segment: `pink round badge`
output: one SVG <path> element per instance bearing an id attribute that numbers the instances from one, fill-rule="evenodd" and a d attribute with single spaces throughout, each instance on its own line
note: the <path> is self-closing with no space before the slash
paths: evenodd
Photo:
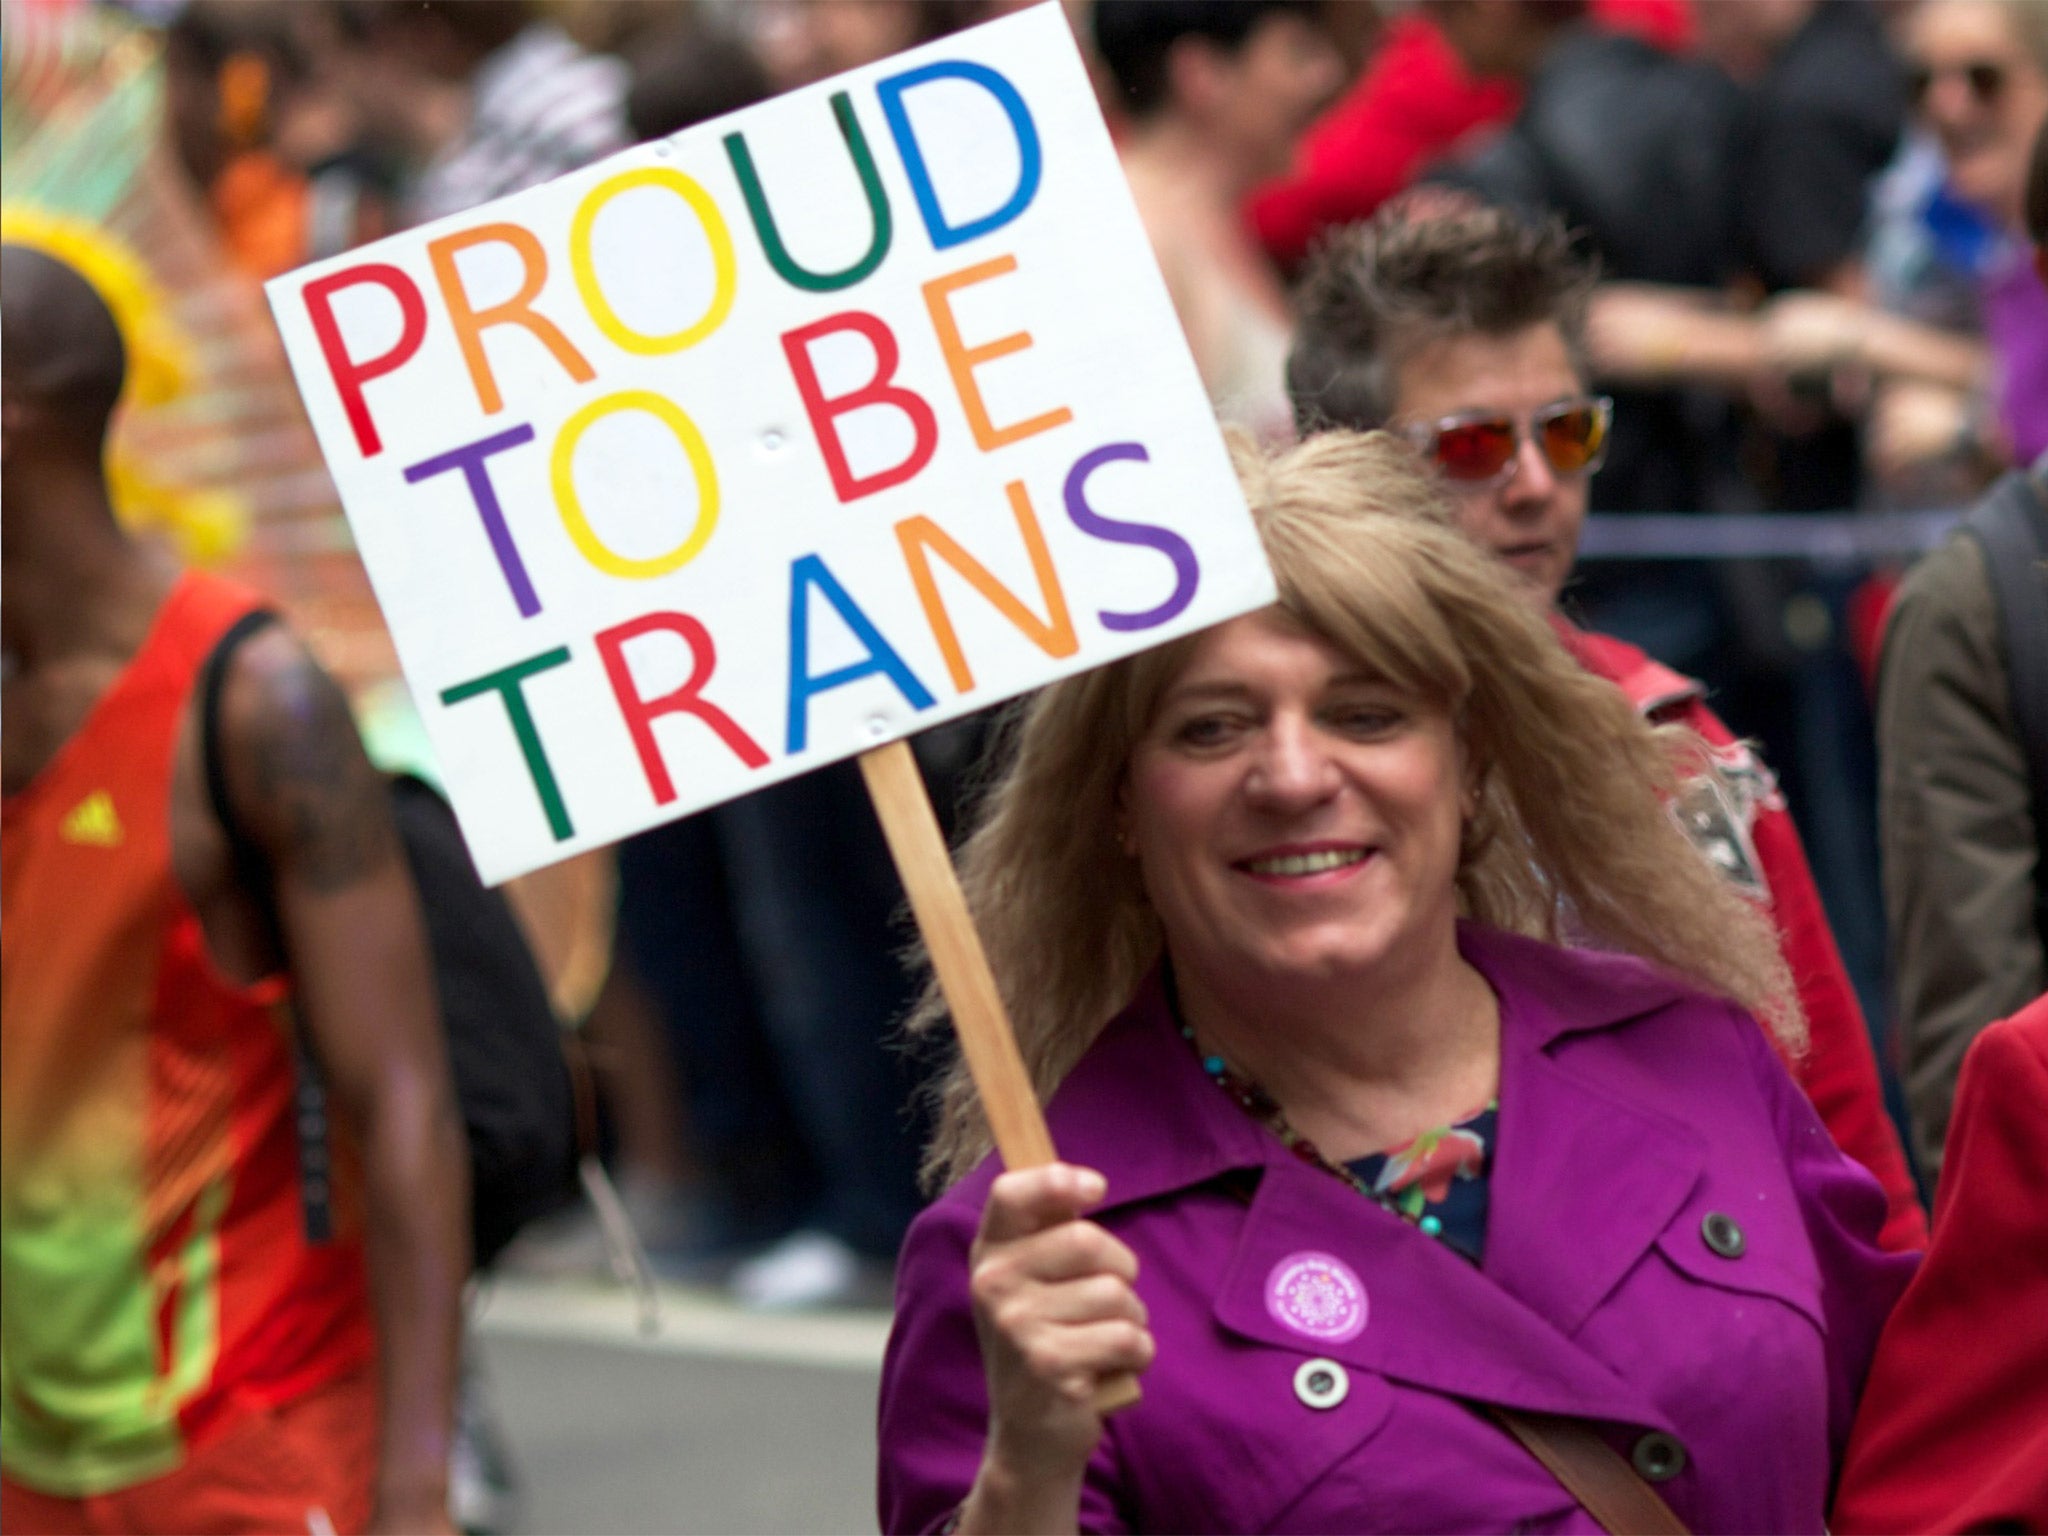
<path id="1" fill-rule="evenodd" d="M 1324 1253 L 1310 1251 L 1291 1254 L 1276 1264 L 1265 1287 L 1266 1305 L 1271 1316 L 1286 1327 L 1322 1342 L 1341 1343 L 1356 1337 L 1367 1325 L 1368 1305 L 1365 1289 L 1355 1274 L 1343 1261 Z"/>

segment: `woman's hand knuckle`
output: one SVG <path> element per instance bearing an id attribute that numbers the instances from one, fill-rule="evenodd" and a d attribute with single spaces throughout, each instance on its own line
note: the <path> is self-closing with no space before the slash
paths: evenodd
<path id="1" fill-rule="evenodd" d="M 970 1272 L 969 1283 L 970 1296 L 977 1305 L 986 1309 L 994 1305 L 1008 1289 L 1002 1265 L 996 1259 L 990 1258 L 977 1263 Z"/>
<path id="2" fill-rule="evenodd" d="M 1044 1238 L 1044 1250 L 1048 1263 L 1067 1268 L 1085 1260 L 1087 1250 L 1085 1224 L 1080 1222 L 1067 1222 L 1047 1232 Z"/>
<path id="3" fill-rule="evenodd" d="M 1090 1283 L 1090 1302 L 1104 1317 L 1127 1318 L 1136 1316 L 1137 1306 L 1135 1295 L 1121 1278 L 1112 1274 L 1103 1274 L 1093 1278 Z"/>
<path id="4" fill-rule="evenodd" d="M 1037 1311 L 1023 1296 L 1013 1293 L 1001 1299 L 990 1311 L 991 1321 L 1006 1338 L 1019 1339 L 1027 1335 L 1037 1317 Z"/>
<path id="5" fill-rule="evenodd" d="M 1019 1342 L 1019 1353 L 1030 1373 L 1041 1380 L 1052 1380 L 1058 1377 L 1064 1368 L 1064 1362 L 1054 1341 L 1042 1332 Z"/>

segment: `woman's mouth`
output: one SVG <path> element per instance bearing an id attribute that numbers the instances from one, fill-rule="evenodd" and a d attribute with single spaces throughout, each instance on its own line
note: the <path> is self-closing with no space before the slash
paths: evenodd
<path id="1" fill-rule="evenodd" d="M 1370 850 L 1359 847 L 1276 852 L 1240 861 L 1236 867 L 1258 878 L 1292 880 L 1343 870 L 1360 864 L 1368 857 Z"/>

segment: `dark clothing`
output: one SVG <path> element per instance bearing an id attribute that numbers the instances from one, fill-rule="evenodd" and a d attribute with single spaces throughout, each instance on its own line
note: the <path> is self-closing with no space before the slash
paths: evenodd
<path id="1" fill-rule="evenodd" d="M 893 1255 L 917 1209 L 916 1166 L 920 1135 L 910 1113 L 916 1067 L 891 1041 L 897 1024 L 915 999 L 912 977 L 898 957 L 912 934 L 898 918 L 904 899 L 854 765 L 840 763 L 632 839 L 622 854 L 622 925 L 635 964 L 659 999 L 676 1038 L 693 1136 L 714 1185 L 714 1238 L 737 1243 L 775 1237 L 797 1224 L 813 1224 L 869 1258 Z"/>
<path id="2" fill-rule="evenodd" d="M 1768 293 L 1820 286 L 1857 257 L 1866 232 L 1869 188 L 1896 153 L 1906 114 L 1904 82 L 1874 14 L 1861 0 L 1825 0 L 1780 52 L 1751 95 L 1737 193 L 1738 249 L 1744 266 Z M 1760 477 L 1765 501 L 1773 510 L 1824 511 L 1856 506 L 1861 492 L 1859 441 L 1854 424 L 1830 414 L 1811 430 L 1785 434 L 1755 423 L 1755 451 L 1746 456 Z M 1808 384 L 1817 401 L 1825 399 L 1825 379 Z"/>
<path id="3" fill-rule="evenodd" d="M 1486 1109 L 1455 1124 L 1425 1133 L 1404 1147 L 1350 1161 L 1345 1165 L 1357 1180 L 1418 1217 L 1423 1230 L 1476 1264 L 1482 1262 L 1490 1203 L 1492 1148 L 1498 1143 L 1498 1104 L 1490 1104 Z"/>
<path id="4" fill-rule="evenodd" d="M 712 1252 L 734 1251 L 775 1241 L 815 1216 L 823 1179 L 799 1123 L 759 1007 L 733 908 L 730 838 L 723 836 L 724 806 L 644 831 L 619 845 L 621 953 L 657 1001 L 677 1061 L 691 1150 L 705 1177 L 707 1204 L 702 1244 Z"/>
<path id="5" fill-rule="evenodd" d="M 855 765 L 842 762 L 721 806 L 721 833 L 732 883 L 733 910 L 766 1030 L 792 1107 L 824 1177 L 824 1202 L 817 1224 L 861 1254 L 878 1259 L 893 1255 L 919 1205 L 916 1174 L 921 1135 L 911 1115 L 917 1068 L 893 1043 L 897 1027 L 916 999 L 915 981 L 900 956 L 914 936 L 894 869 Z"/>
<path id="6" fill-rule="evenodd" d="M 1583 28 L 1562 35 L 1531 80 L 1525 104 L 1509 128 L 1464 161 L 1434 169 L 1428 177 L 1530 215 L 1562 215 L 1614 280 L 1719 288 L 1746 271 L 1771 291 L 1816 284 L 1854 256 L 1864 229 L 1867 188 L 1895 151 L 1905 112 L 1903 81 L 1870 9 L 1854 0 L 1825 0 L 1779 54 L 1753 91 L 1745 93 L 1714 66 L 1669 55 L 1637 39 Z M 1592 506 L 1599 511 L 1689 511 L 1714 506 L 1714 482 L 1730 460 L 1727 405 L 1721 398 L 1683 390 L 1618 390 L 1614 434 L 1605 470 L 1592 487 Z M 1766 503 L 1782 509 L 1833 510 L 1854 502 L 1856 457 L 1846 426 L 1836 424 L 1781 448 Z"/>
<path id="7" fill-rule="evenodd" d="M 1884 947 L 1876 831 L 1876 775 L 1870 705 L 1858 667 L 1841 644 L 1798 645 L 1786 620 L 1794 605 L 1829 613 L 1840 633 L 1852 585 L 1846 578 L 1780 564 L 1746 563 L 1722 568 L 1727 610 L 1737 616 L 1733 662 L 1740 676 L 1726 703 L 1739 728 L 1767 741 L 1786 778 L 1838 938 L 1871 1018 L 1881 1018 Z M 1860 0 L 1824 0 L 1782 47 L 1750 94 L 1737 189 L 1737 248 L 1744 269 L 1768 293 L 1825 285 L 1858 257 L 1865 238 L 1869 189 L 1895 154 L 1906 112 L 1904 82 L 1872 7 Z M 1790 381 L 1809 419 L 1797 423 L 1742 411 L 1742 462 L 1763 510 L 1830 511 L 1859 506 L 1864 497 L 1859 427 L 1833 409 L 1825 375 Z"/>
<path id="8" fill-rule="evenodd" d="M 1959 1070 L 1970 1043 L 1991 1020 L 2015 1013 L 2048 985 L 2048 953 L 2034 924 L 2035 883 L 2043 877 L 2026 764 L 2011 703 L 2010 662 L 1982 544 L 1960 530 L 1908 572 L 1887 622 L 1879 678 L 1878 720 L 1885 897 L 1890 923 L 1905 1079 L 1917 1152 L 1929 1174 L 1938 1172 Z"/>
<path id="9" fill-rule="evenodd" d="M 1858 0 L 1823 0 L 1760 81 L 1751 103 L 1751 129 L 1739 189 L 1740 244 L 1747 264 L 1769 291 L 1814 285 L 1857 254 L 1865 225 L 1869 182 L 1893 159 L 1907 111 L 1904 83 L 1872 8 Z"/>
<path id="10" fill-rule="evenodd" d="M 1698 286 L 1714 285 L 1727 276 L 1733 261 L 1730 220 L 1735 164 L 1730 152 L 1742 100 L 1734 85 L 1712 67 L 1670 55 L 1634 37 L 1582 28 L 1560 37 L 1531 79 L 1523 108 L 1509 128 L 1461 162 L 1432 170 L 1430 181 L 1464 187 L 1489 200 L 1530 213 L 1558 212 L 1583 233 L 1611 278 Z"/>
<path id="11" fill-rule="evenodd" d="M 1554 45 L 1529 84 L 1525 105 L 1509 127 L 1467 159 L 1435 168 L 1427 178 L 1532 216 L 1560 214 L 1598 258 L 1605 278 L 1712 288 L 1732 275 L 1738 255 L 1733 214 L 1742 99 L 1732 82 L 1712 67 L 1668 55 L 1636 38 L 1583 29 L 1568 32 Z M 1596 511 L 1692 511 L 1703 507 L 1725 410 L 1719 402 L 1678 390 L 1616 390 L 1615 421 L 1606 466 L 1591 488 Z"/>
<path id="12" fill-rule="evenodd" d="M 1468 161 L 1434 177 L 1522 211 L 1559 214 L 1578 231 L 1609 279 L 1720 290 L 1744 274 L 1772 289 L 1819 282 L 1855 254 L 1862 233 L 1866 188 L 1894 151 L 1903 115 L 1903 86 L 1875 20 L 1857 0 L 1824 0 L 1749 92 L 1711 65 L 1670 57 L 1634 40 L 1572 28 L 1549 49 L 1512 128 Z M 1790 781 L 1820 788 L 1795 799 L 1835 925 L 1867 1002 L 1879 1000 L 1882 940 L 1875 902 L 1874 779 L 1865 706 L 1848 659 L 1836 648 L 1802 649 L 1785 623 L 1789 605 L 1837 607 L 1838 592 L 1800 583 L 1786 565 L 1687 565 L 1627 562 L 1590 567 L 1572 597 L 1593 626 L 1641 645 L 1667 664 L 1710 680 L 1738 732 L 1763 737 Z M 1612 447 L 1589 498 L 1595 512 L 1838 510 L 1860 501 L 1860 459 L 1853 426 L 1825 410 L 1825 380 L 1815 380 L 1811 425 L 1792 432 L 1750 417 L 1722 388 L 1617 389 Z"/>

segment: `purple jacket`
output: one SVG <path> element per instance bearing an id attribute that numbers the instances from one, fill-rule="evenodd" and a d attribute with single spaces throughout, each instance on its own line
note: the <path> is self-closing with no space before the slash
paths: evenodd
<path id="1" fill-rule="evenodd" d="M 1483 1271 L 1289 1152 L 1210 1083 L 1171 1023 L 1156 979 L 1113 1021 L 1060 1088 L 1047 1113 L 1062 1157 L 1106 1173 L 1109 1199 L 1096 1218 L 1135 1249 L 1158 1352 L 1139 1404 L 1111 1419 L 1088 1472 L 1080 1528 L 1105 1531 L 1598 1531 L 1550 1474 L 1468 1400 L 1601 1420 L 1616 1448 L 1664 1478 L 1658 1490 L 1694 1531 L 1816 1532 L 1878 1330 L 1917 1262 L 1876 1248 L 1885 1201 L 1874 1179 L 1836 1150 L 1751 1017 L 1627 957 L 1557 948 L 1466 926 L 1459 945 L 1502 1000 L 1500 1116 Z M 933 1530 L 971 1487 L 986 1434 L 986 1390 L 969 1302 L 967 1253 L 995 1167 L 992 1158 L 922 1214 L 905 1241 L 880 1402 L 880 1517 L 884 1531 Z"/>

